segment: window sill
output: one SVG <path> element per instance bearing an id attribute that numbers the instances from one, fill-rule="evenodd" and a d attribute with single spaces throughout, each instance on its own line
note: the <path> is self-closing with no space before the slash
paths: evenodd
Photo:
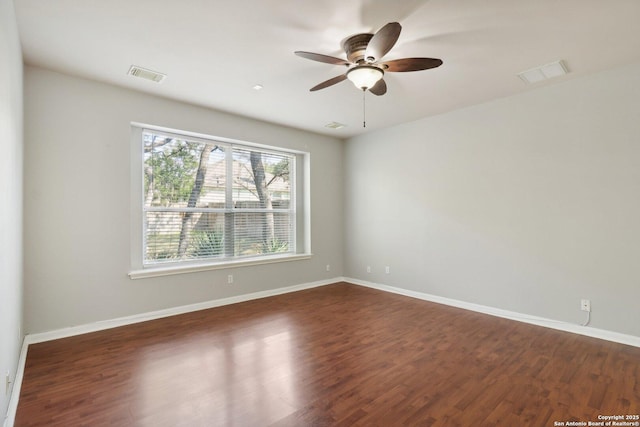
<path id="1" fill-rule="evenodd" d="M 170 266 L 150 267 L 139 270 L 133 270 L 128 273 L 129 278 L 133 280 L 138 279 L 198 272 L 204 271 L 224 269 L 251 266 L 309 259 L 313 256 L 310 254 L 299 254 L 269 257 L 267 258 L 257 258 L 240 260 L 228 261 L 218 263 L 200 264 L 193 264 L 174 266 Z"/>

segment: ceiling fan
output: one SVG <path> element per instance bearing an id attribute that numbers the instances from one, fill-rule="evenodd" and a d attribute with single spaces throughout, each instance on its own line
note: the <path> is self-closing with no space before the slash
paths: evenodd
<path id="1" fill-rule="evenodd" d="M 315 61 L 348 67 L 347 72 L 314 86 L 310 91 L 315 91 L 323 89 L 348 79 L 352 81 L 357 88 L 364 91 L 368 90 L 378 96 L 386 94 L 387 86 L 383 78 L 385 72 L 407 72 L 424 70 L 439 67 L 443 63 L 441 59 L 433 58 L 405 58 L 381 62 L 382 58 L 391 50 L 398 40 L 402 26 L 395 21 L 387 24 L 374 34 L 367 33 L 357 34 L 347 38 L 343 41 L 342 46 L 347 56 L 348 60 L 316 53 L 301 51 L 293 52 L 298 56 Z"/>

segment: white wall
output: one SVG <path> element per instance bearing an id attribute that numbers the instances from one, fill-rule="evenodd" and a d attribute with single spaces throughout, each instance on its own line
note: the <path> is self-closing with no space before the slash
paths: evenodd
<path id="1" fill-rule="evenodd" d="M 0 422 L 2 422 L 8 406 L 9 396 L 5 389 L 5 376 L 8 371 L 12 381 L 15 377 L 22 339 L 22 155 L 23 145 L 22 138 L 23 98 L 22 58 L 12 0 L 0 0 L 0 163 Z"/>
<path id="2" fill-rule="evenodd" d="M 324 280 L 342 275 L 343 250 L 342 239 L 342 160 L 344 143 L 340 140 L 226 114 L 33 67 L 25 67 L 25 254 L 25 328 L 29 334 L 237 295 Z M 130 126 L 133 121 L 311 152 L 311 175 L 312 259 L 308 260 L 136 280 L 127 277 L 130 268 Z M 235 284 L 228 286 L 226 278 L 232 272 Z M 331 264 L 331 272 L 325 272 L 325 264 Z"/>
<path id="3" fill-rule="evenodd" d="M 640 108 L 640 64 L 634 65 L 536 89 L 526 93 L 350 139 L 345 146 L 345 276 L 561 321 L 576 323 L 586 320 L 579 307 L 580 298 L 592 299 L 592 327 L 640 336 Z M 384 274 L 383 266 L 390 266 L 390 274 Z"/>

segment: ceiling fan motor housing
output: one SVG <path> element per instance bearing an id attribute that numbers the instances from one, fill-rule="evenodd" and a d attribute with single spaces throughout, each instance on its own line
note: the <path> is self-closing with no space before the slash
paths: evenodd
<path id="1" fill-rule="evenodd" d="M 365 56 L 365 52 L 370 41 L 374 34 L 363 33 L 351 36 L 344 40 L 342 44 L 344 50 L 347 55 L 348 60 L 353 63 L 358 63 L 362 62 L 366 60 Z"/>

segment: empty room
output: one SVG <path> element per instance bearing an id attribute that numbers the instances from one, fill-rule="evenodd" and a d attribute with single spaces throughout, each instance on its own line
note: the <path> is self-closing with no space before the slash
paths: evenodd
<path id="1" fill-rule="evenodd" d="M 636 0 L 483 0 L 324 0 L 154 1 L 0 0 L 0 420 L 3 427 L 74 426 L 640 426 L 640 2 Z"/>

